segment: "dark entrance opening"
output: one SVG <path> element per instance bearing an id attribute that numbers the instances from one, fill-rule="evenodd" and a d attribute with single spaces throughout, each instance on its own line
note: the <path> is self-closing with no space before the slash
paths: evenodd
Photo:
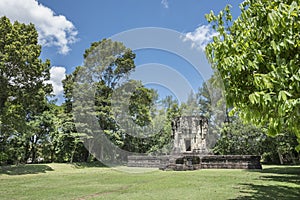
<path id="1" fill-rule="evenodd" d="M 185 140 L 185 145 L 186 151 L 191 151 L 191 140 L 187 139 L 189 140 Z"/>

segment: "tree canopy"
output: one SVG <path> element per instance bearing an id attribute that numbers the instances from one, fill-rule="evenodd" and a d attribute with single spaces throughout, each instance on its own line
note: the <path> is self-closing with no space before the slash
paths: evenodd
<path id="1" fill-rule="evenodd" d="M 1 157 L 5 157 L 11 154 L 11 157 L 20 157 L 20 160 L 27 160 L 31 152 L 35 158 L 34 148 L 37 138 L 42 137 L 46 130 L 35 131 L 37 127 L 46 126 L 42 125 L 45 120 L 42 116 L 47 107 L 46 95 L 49 95 L 52 90 L 51 85 L 45 82 L 50 79 L 49 67 L 50 61 L 43 62 L 39 57 L 41 52 L 41 47 L 38 43 L 38 34 L 33 24 L 24 24 L 17 22 L 11 23 L 9 19 L 1 16 L 0 21 L 0 109 L 0 145 Z"/>
<path id="2" fill-rule="evenodd" d="M 291 0 L 246 0 L 240 5 L 241 13 L 239 17 L 233 21 L 230 11 L 230 6 L 228 6 L 216 16 L 213 12 L 205 16 L 219 34 L 213 38 L 213 42 L 206 47 L 207 56 L 213 67 L 218 70 L 223 80 L 225 86 L 227 103 L 229 107 L 234 107 L 232 113 L 237 111 L 242 118 L 255 124 L 268 127 L 268 134 L 273 136 L 288 130 L 295 134 L 300 142 L 300 61 L 299 57 L 300 51 L 300 6 L 299 1 Z M 300 151 L 300 145 L 296 148 Z"/>

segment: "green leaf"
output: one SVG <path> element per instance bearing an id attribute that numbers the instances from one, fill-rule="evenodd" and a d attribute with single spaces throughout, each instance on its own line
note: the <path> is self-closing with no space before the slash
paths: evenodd
<path id="1" fill-rule="evenodd" d="M 297 75 L 295 74 L 292 76 L 295 80 L 300 81 L 300 77 Z"/>
<path id="2" fill-rule="evenodd" d="M 250 102 L 253 104 L 255 104 L 257 100 L 256 99 L 255 94 L 250 94 L 249 97 Z"/>
<path id="3" fill-rule="evenodd" d="M 277 52 L 278 48 L 278 47 L 274 40 L 272 40 L 271 43 L 271 45 L 274 51 Z"/>
<path id="4" fill-rule="evenodd" d="M 286 40 L 289 44 L 294 45 L 295 44 L 294 41 L 293 41 L 289 39 L 285 39 L 285 42 Z"/>
<path id="5" fill-rule="evenodd" d="M 287 97 L 285 91 L 280 91 L 278 96 L 279 102 L 281 100 L 286 101 L 287 99 Z"/>
<path id="6" fill-rule="evenodd" d="M 284 91 L 283 91 L 287 96 L 292 97 L 292 94 L 288 93 L 290 92 Z"/>
<path id="7" fill-rule="evenodd" d="M 236 112 L 236 108 L 234 106 L 234 108 L 230 110 L 228 114 L 230 117 L 234 116 Z"/>
<path id="8" fill-rule="evenodd" d="M 274 19 L 271 12 L 270 14 L 269 12 L 267 19 L 267 20 L 270 26 L 271 24 L 271 27 L 274 23 Z"/>
<path id="9" fill-rule="evenodd" d="M 264 98 L 265 102 L 269 102 L 267 101 L 272 102 L 271 97 L 269 93 L 268 93 L 264 95 Z"/>

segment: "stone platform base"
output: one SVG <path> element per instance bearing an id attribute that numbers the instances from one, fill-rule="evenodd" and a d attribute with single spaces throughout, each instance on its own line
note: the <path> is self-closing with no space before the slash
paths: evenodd
<path id="1" fill-rule="evenodd" d="M 248 155 L 199 155 L 192 153 L 186 153 L 177 155 L 157 156 L 128 156 L 128 167 L 143 167 L 158 168 L 164 170 L 188 170 L 207 169 L 211 168 L 216 169 L 262 169 L 260 162 L 260 156 Z"/>

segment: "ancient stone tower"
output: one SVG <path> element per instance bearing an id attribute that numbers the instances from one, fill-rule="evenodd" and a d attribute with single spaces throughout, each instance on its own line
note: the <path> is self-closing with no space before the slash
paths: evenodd
<path id="1" fill-rule="evenodd" d="M 174 141 L 173 154 L 188 153 L 197 153 L 204 154 L 208 153 L 206 146 L 206 137 L 208 130 L 208 121 L 205 117 L 201 116 L 182 116 L 184 117 L 179 117 L 172 121 L 172 136 Z"/>
<path id="2" fill-rule="evenodd" d="M 206 148 L 206 137 L 208 133 L 208 121 L 205 117 L 199 116 L 185 116 L 183 117 L 179 117 L 173 120 L 172 123 L 173 150 L 170 155 L 152 156 L 148 155 L 142 156 L 128 156 L 128 162 L 127 166 L 132 167 L 157 167 L 164 170 L 191 170 L 212 168 L 243 169 L 262 169 L 260 162 L 261 156 L 243 155 L 211 155 Z"/>

